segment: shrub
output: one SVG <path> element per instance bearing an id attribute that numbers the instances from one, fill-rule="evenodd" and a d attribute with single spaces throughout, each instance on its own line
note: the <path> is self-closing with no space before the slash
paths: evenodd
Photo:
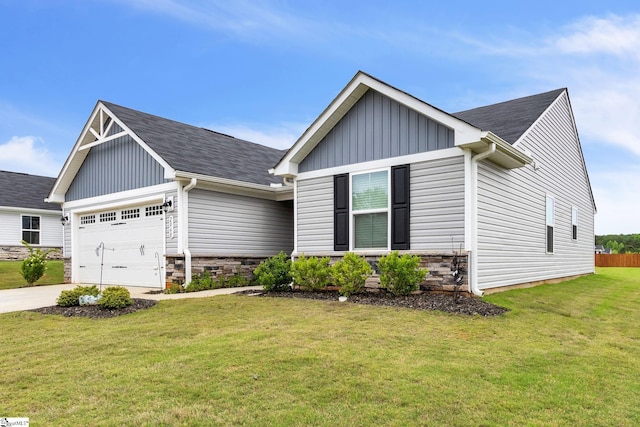
<path id="1" fill-rule="evenodd" d="M 60 295 L 57 299 L 57 305 L 65 307 L 75 306 L 79 306 L 79 297 L 85 295 L 89 295 L 97 297 L 99 293 L 98 287 L 94 285 L 89 286 L 77 286 L 71 290 L 66 290 L 62 291 Z"/>
<path id="2" fill-rule="evenodd" d="M 406 255 L 399 256 L 398 251 L 393 252 L 380 258 L 378 262 L 378 268 L 380 272 L 380 278 L 381 286 L 396 295 L 407 295 L 418 289 L 418 285 L 426 276 L 428 270 L 419 268 L 420 258 L 416 255 Z"/>
<path id="3" fill-rule="evenodd" d="M 49 253 L 59 251 L 56 249 L 51 249 L 44 251 L 40 249 L 34 249 L 30 244 L 23 240 L 22 243 L 29 251 L 28 257 L 23 260 L 20 266 L 20 273 L 30 287 L 43 276 L 47 268 L 46 265 L 47 263 L 46 258 Z"/>
<path id="4" fill-rule="evenodd" d="M 210 271 L 205 271 L 198 276 L 200 277 L 192 278 L 191 282 L 184 288 L 184 292 L 194 292 L 206 290 L 210 289 L 214 289 L 214 280 L 211 276 Z"/>
<path id="5" fill-rule="evenodd" d="M 168 286 L 164 291 L 165 294 L 172 294 L 183 293 L 185 292 L 185 288 L 179 283 L 175 282 L 168 285 Z"/>
<path id="6" fill-rule="evenodd" d="M 262 262 L 253 272 L 256 282 L 263 287 L 265 291 L 285 290 L 291 282 L 291 276 L 290 272 L 291 268 L 291 261 L 285 253 L 281 251 L 278 255 L 269 258 Z"/>
<path id="7" fill-rule="evenodd" d="M 291 266 L 291 274 L 294 284 L 309 290 L 321 290 L 328 286 L 331 282 L 331 274 L 330 261 L 329 257 L 318 258 L 313 256 L 308 258 L 302 254 Z"/>
<path id="8" fill-rule="evenodd" d="M 244 287 L 249 285 L 250 284 L 250 280 L 246 277 L 238 273 L 235 273 L 235 274 L 227 279 L 224 283 L 221 280 L 221 287 L 233 288 L 236 287 Z"/>
<path id="9" fill-rule="evenodd" d="M 98 305 L 103 308 L 108 309 L 118 309 L 126 307 L 132 304 L 132 300 L 129 292 L 126 288 L 119 286 L 112 286 L 104 289 L 102 293 L 101 297 L 98 301 Z"/>
<path id="10" fill-rule="evenodd" d="M 332 272 L 334 284 L 339 287 L 339 291 L 341 295 L 348 296 L 363 291 L 367 277 L 371 275 L 373 271 L 371 267 L 364 257 L 349 252 L 345 254 L 343 258 L 335 263 L 332 268 Z"/>

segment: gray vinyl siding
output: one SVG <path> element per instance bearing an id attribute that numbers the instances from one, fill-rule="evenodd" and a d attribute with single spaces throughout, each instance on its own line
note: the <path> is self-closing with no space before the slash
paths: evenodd
<path id="1" fill-rule="evenodd" d="M 464 250 L 465 220 L 465 199 L 464 156 L 455 157 L 411 164 L 410 169 L 410 228 L 411 250 L 422 251 L 443 251 L 448 252 L 460 250 L 460 244 Z"/>
<path id="2" fill-rule="evenodd" d="M 40 235 L 40 246 L 55 247 L 61 247 L 63 243 L 63 228 L 60 221 L 61 213 L 57 213 L 53 215 L 47 215 L 41 214 Z"/>
<path id="3" fill-rule="evenodd" d="M 290 253 L 293 248 L 293 210 L 291 202 L 278 202 L 199 189 L 195 189 L 189 192 L 189 249 L 193 255 L 226 255 L 271 256 L 283 251 Z"/>
<path id="4" fill-rule="evenodd" d="M 297 181 L 297 253 L 329 252 L 333 251 L 334 245 L 333 238 L 334 234 L 333 227 L 333 176 Z"/>
<path id="5" fill-rule="evenodd" d="M 165 235 L 166 247 L 166 254 L 178 254 L 179 226 L 179 212 L 178 205 L 179 207 L 178 192 L 176 191 L 172 191 L 165 194 L 166 198 L 173 198 L 173 210 L 166 213 Z M 173 223 L 173 235 L 171 235 L 171 223 Z"/>
<path id="6" fill-rule="evenodd" d="M 19 214 L 14 212 L 0 212 L 0 245 L 19 245 L 21 237 L 19 232 L 21 227 L 20 222 Z"/>
<path id="7" fill-rule="evenodd" d="M 127 135 L 91 148 L 82 166 L 76 175 L 65 196 L 65 201 L 71 201 L 145 187 L 165 183 L 163 166 L 158 163 L 135 141 Z"/>
<path id="8" fill-rule="evenodd" d="M 551 108 L 517 146 L 521 149 L 529 150 L 540 167 L 537 172 L 530 166 L 512 170 L 505 170 L 487 162 L 479 164 L 478 212 L 478 268 L 479 286 L 483 289 L 590 273 L 594 272 L 594 211 L 578 141 L 572 126 L 570 108 L 566 95 L 562 95 L 562 99 Z M 545 210 L 547 193 L 555 198 L 554 254 L 546 254 L 546 221 Z M 572 207 L 578 207 L 578 240 L 572 240 L 572 226 L 571 217 Z"/>
<path id="9" fill-rule="evenodd" d="M 454 131 L 447 127 L 375 91 L 370 88 L 363 96 L 320 142 L 299 165 L 299 171 L 303 172 L 412 154 L 454 147 Z"/>
<path id="10" fill-rule="evenodd" d="M 74 226 L 73 222 L 69 222 L 64 228 L 63 233 L 63 257 L 72 257 L 72 236 L 71 238 L 72 229 Z"/>

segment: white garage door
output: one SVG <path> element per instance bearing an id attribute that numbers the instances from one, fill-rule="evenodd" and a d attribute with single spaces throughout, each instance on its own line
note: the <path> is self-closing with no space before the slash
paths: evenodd
<path id="1" fill-rule="evenodd" d="M 98 212 L 80 216 L 78 228 L 78 250 L 74 255 L 78 255 L 79 271 L 79 283 L 99 284 L 102 277 L 102 284 L 113 285 L 160 287 L 162 268 L 164 264 L 163 250 L 164 234 L 163 211 L 161 205 L 154 205 Z"/>

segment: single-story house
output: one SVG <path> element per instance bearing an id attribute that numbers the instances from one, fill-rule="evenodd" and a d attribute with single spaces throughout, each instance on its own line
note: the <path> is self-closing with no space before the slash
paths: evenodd
<path id="1" fill-rule="evenodd" d="M 61 222 L 61 211 L 59 206 L 45 203 L 44 198 L 49 192 L 55 182 L 55 178 L 5 171 L 0 171 L 0 260 L 22 260 L 29 254 L 28 249 L 20 242 L 25 241 L 37 249 L 61 249 L 63 229 Z M 50 258 L 55 258 L 60 256 L 59 252 L 50 254 Z"/>
<path id="2" fill-rule="evenodd" d="M 420 255 L 431 271 L 425 287 L 444 290 L 451 285 L 451 265 L 454 254 L 463 257 L 465 288 L 478 295 L 516 285 L 525 286 L 594 273 L 594 216 L 596 208 L 567 89 L 560 89 L 456 113 L 446 112 L 362 72 L 358 73 L 309 127 L 271 171 L 294 186 L 294 228 L 293 255 L 340 257 L 349 250 L 374 259 L 393 250 Z"/>
<path id="3" fill-rule="evenodd" d="M 173 121 L 103 101 L 98 101 L 46 199 L 68 219 L 64 228 L 65 281 L 76 283 L 99 283 L 132 286 L 163 286 L 172 282 L 188 283 L 193 275 L 206 269 L 215 274 L 248 274 L 263 259 L 283 251 L 290 253 L 293 248 L 293 188 L 284 185 L 281 178 L 270 175 L 268 171 L 282 156 L 284 152 L 202 128 Z"/>

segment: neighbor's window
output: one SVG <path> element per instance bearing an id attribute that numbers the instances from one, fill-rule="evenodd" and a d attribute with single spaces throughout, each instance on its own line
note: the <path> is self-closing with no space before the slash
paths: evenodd
<path id="1" fill-rule="evenodd" d="M 351 211 L 353 223 L 354 249 L 380 248 L 387 249 L 388 245 L 389 199 L 389 175 L 387 170 L 352 175 Z"/>
<path id="2" fill-rule="evenodd" d="M 554 235 L 555 213 L 555 202 L 552 196 L 547 196 L 546 199 L 546 253 L 554 253 Z"/>
<path id="3" fill-rule="evenodd" d="M 578 232 L 578 210 L 575 206 L 572 209 L 572 238 L 573 240 L 577 240 Z"/>
<path id="4" fill-rule="evenodd" d="M 30 244 L 36 244 L 36 245 L 40 243 L 40 216 L 28 216 L 24 215 L 26 216 L 22 216 L 22 239 Z"/>

